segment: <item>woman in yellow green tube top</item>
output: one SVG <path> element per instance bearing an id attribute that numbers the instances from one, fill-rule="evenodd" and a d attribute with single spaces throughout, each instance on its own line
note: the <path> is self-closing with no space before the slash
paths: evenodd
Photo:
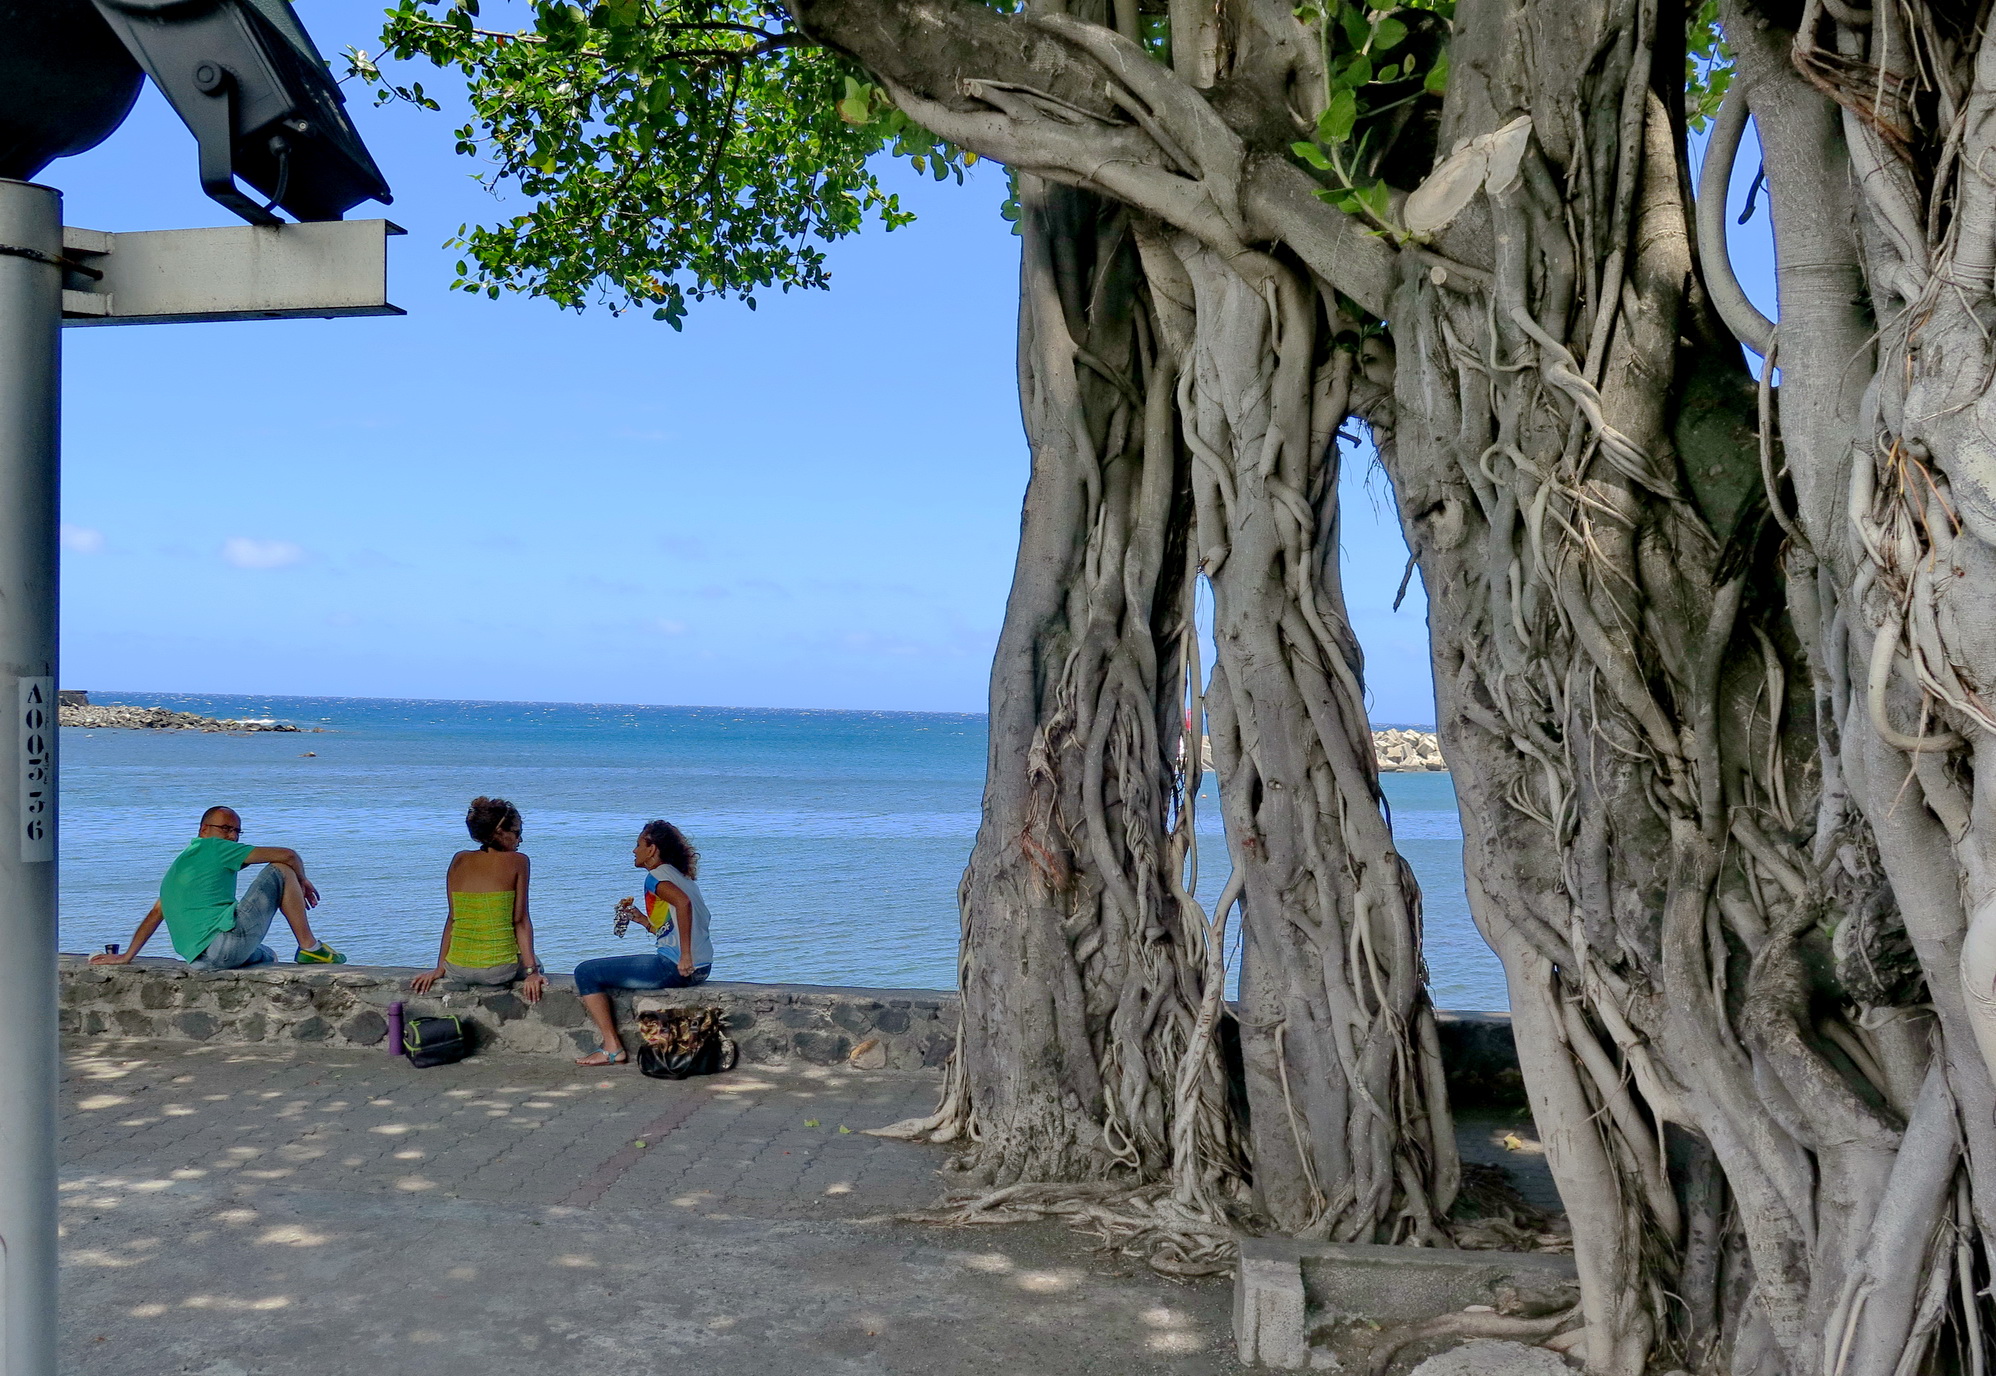
<path id="1" fill-rule="evenodd" d="M 547 984 L 534 950 L 528 899 L 530 868 L 528 857 L 520 851 L 524 823 L 517 809 L 505 799 L 480 797 L 472 801 L 466 817 L 467 830 L 480 849 L 456 853 L 446 873 L 447 911 L 436 968 L 413 979 L 411 989 L 421 994 L 443 978 L 475 985 L 505 985 L 524 976 L 522 992 L 529 1002 L 538 1002 Z"/>

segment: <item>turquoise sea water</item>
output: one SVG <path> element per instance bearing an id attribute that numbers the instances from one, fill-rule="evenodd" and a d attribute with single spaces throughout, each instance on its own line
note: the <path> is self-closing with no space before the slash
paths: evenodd
<path id="1" fill-rule="evenodd" d="M 522 809 L 533 870 L 532 908 L 540 957 L 553 970 L 593 955 L 639 952 L 642 935 L 611 937 L 612 906 L 641 883 L 628 852 L 639 825 L 657 815 L 677 821 L 702 851 L 701 883 L 712 908 L 719 978 L 897 987 L 955 985 L 958 882 L 976 830 L 987 739 L 982 715 L 159 694 L 99 691 L 93 701 L 156 705 L 228 718 L 272 718 L 322 730 L 312 734 L 64 729 L 62 733 L 62 938 L 67 951 L 126 941 L 157 893 L 158 876 L 209 804 L 226 803 L 243 813 L 246 841 L 297 848 L 325 897 L 313 924 L 357 963 L 431 965 L 444 913 L 443 872 L 451 853 L 468 845 L 461 821 L 466 802 L 480 792 L 508 797 Z M 1447 775 L 1386 775 L 1398 838 L 1425 889 L 1429 962 L 1440 1007 L 1505 1008 L 1501 970 L 1469 922 L 1461 877 L 1459 820 Z M 1210 787 L 1201 807 L 1202 898 L 1216 897 L 1226 875 L 1218 806 Z M 274 929 L 271 945 L 289 959 L 288 934 Z M 162 931 L 147 954 L 170 954 Z"/>

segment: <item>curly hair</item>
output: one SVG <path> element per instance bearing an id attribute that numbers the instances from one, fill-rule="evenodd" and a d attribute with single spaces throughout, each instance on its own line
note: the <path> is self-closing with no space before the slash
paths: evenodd
<path id="1" fill-rule="evenodd" d="M 464 821 L 471 838 L 483 848 L 489 847 L 500 829 L 520 831 L 523 825 L 520 813 L 512 803 L 504 799 L 481 796 L 471 801 Z"/>
<path id="2" fill-rule="evenodd" d="M 671 865 L 689 878 L 698 879 L 699 853 L 676 826 L 663 819 L 647 822 L 640 833 L 640 840 L 656 847 L 665 863 Z"/>

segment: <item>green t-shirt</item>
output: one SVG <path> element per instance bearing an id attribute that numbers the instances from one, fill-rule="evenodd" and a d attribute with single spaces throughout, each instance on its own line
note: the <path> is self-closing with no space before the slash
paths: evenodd
<path id="1" fill-rule="evenodd" d="M 236 897 L 236 877 L 254 848 L 246 843 L 215 837 L 196 837 L 172 862 L 161 881 L 160 898 L 165 922 L 175 951 L 185 960 L 194 960 L 204 951 L 217 933 L 233 929 Z"/>

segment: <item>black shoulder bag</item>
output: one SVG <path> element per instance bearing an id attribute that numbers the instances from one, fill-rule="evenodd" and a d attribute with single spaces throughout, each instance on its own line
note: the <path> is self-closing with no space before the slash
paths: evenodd
<path id="1" fill-rule="evenodd" d="M 402 1036 L 403 1050 L 413 1067 L 424 1068 L 461 1061 L 471 1053 L 472 1045 L 461 1020 L 455 1016 L 410 1018 L 404 1025 Z"/>

